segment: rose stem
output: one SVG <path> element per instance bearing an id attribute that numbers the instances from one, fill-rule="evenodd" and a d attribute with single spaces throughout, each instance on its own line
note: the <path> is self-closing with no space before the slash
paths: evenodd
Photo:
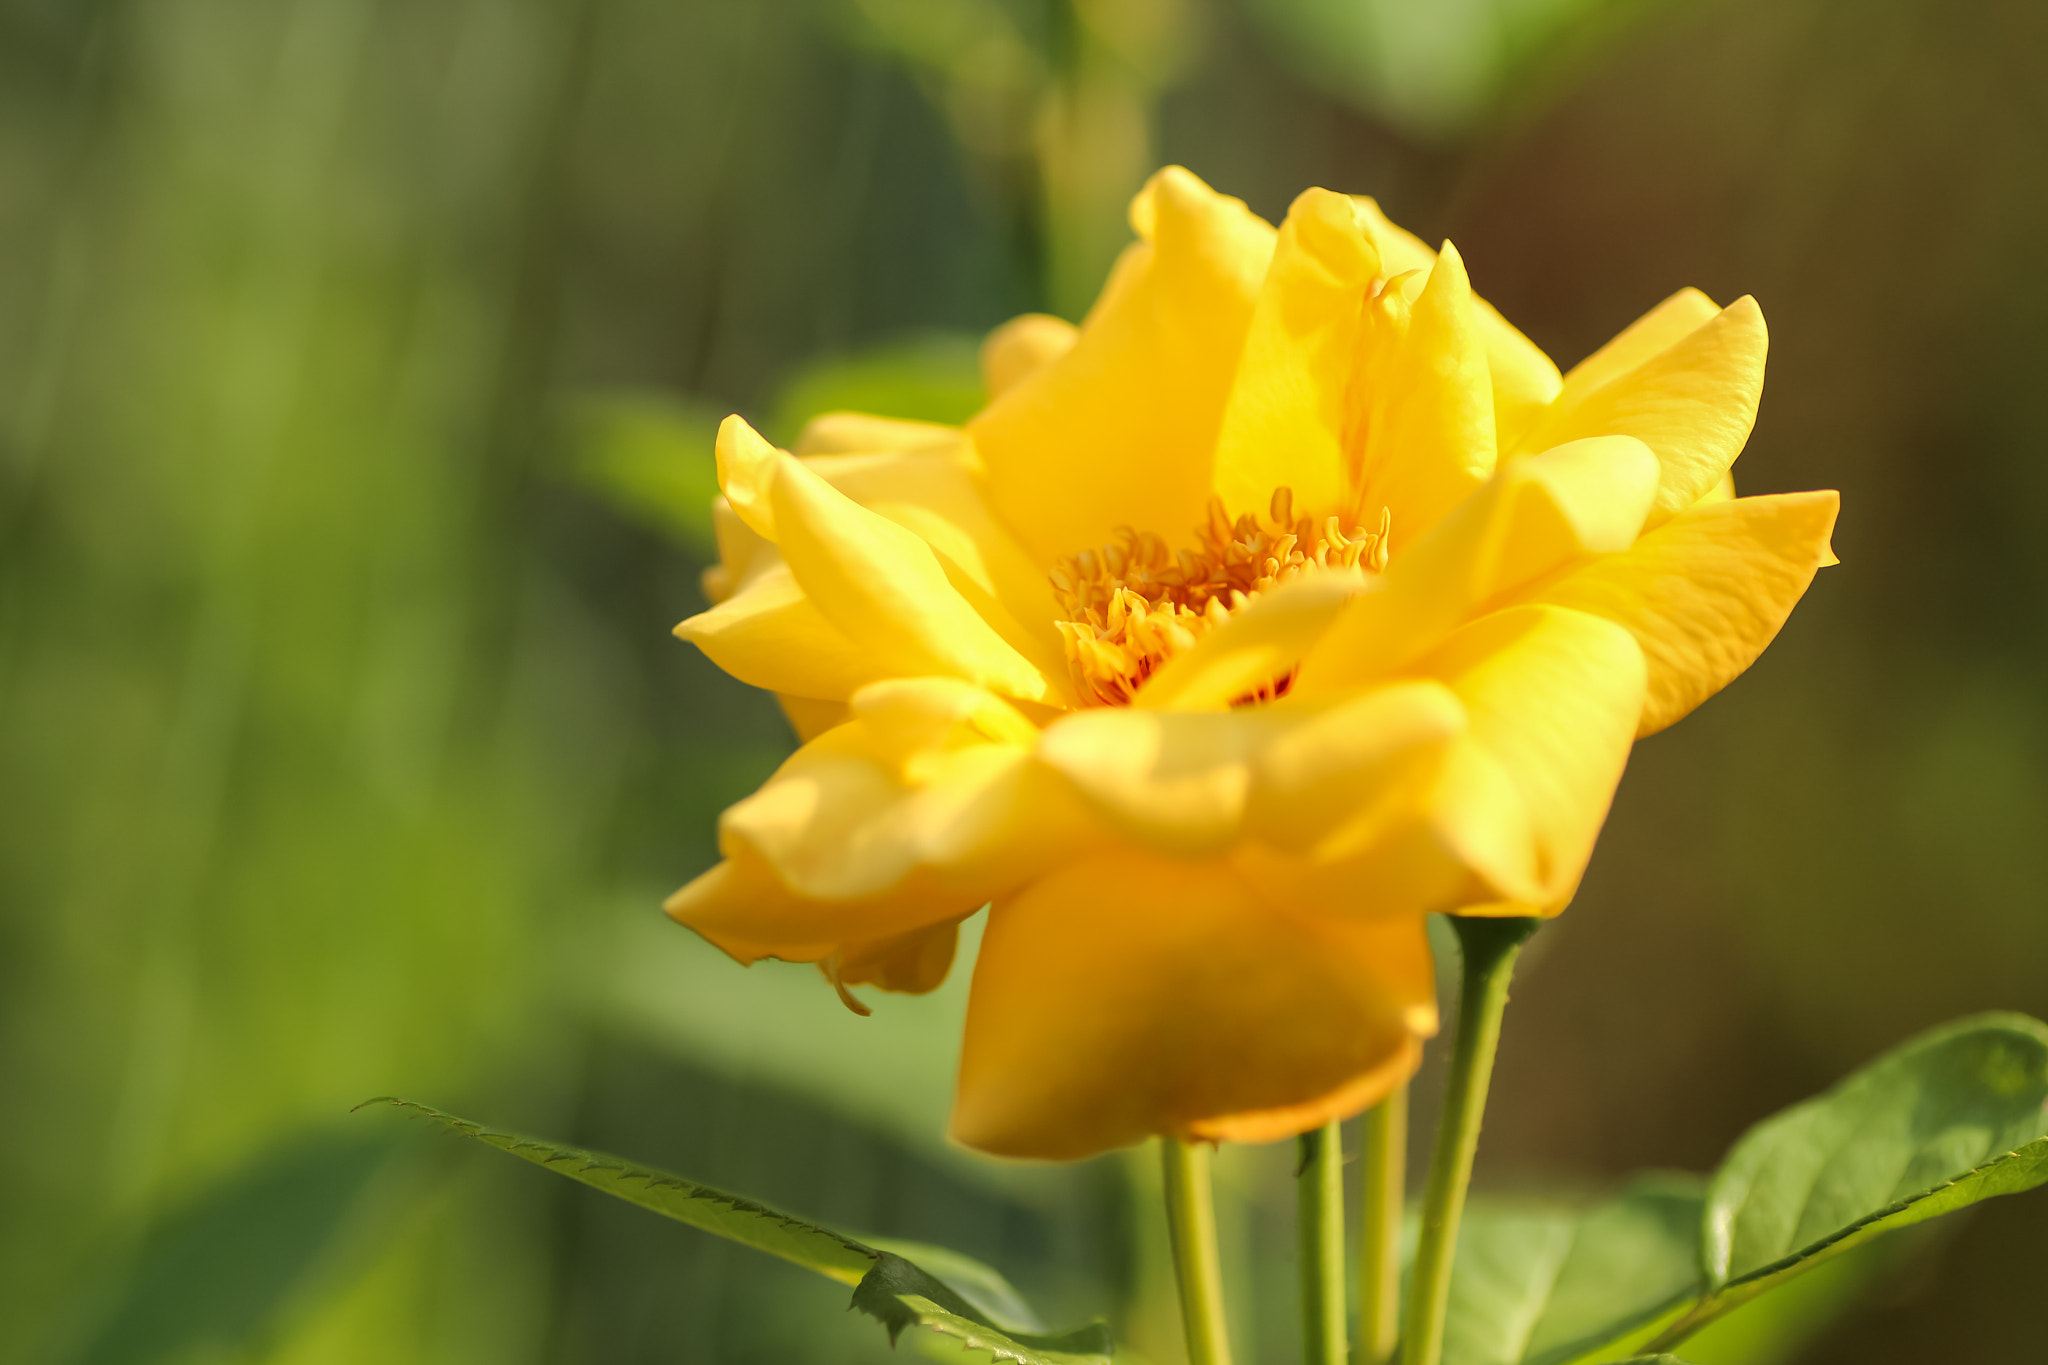
<path id="1" fill-rule="evenodd" d="M 1405 1199 L 1408 1091 L 1404 1084 L 1365 1114 L 1362 1126 L 1361 1176 L 1363 1186 L 1360 1273 L 1359 1365 L 1391 1365 L 1399 1338 L 1400 1231 Z"/>
<path id="2" fill-rule="evenodd" d="M 1541 921 L 1528 918 L 1451 917 L 1460 944 L 1463 964 L 1459 1021 L 1423 1204 L 1420 1237 L 1409 1292 L 1401 1359 L 1404 1365 L 1440 1365 L 1457 1233 L 1473 1163 L 1513 967 L 1521 947 Z"/>
<path id="3" fill-rule="evenodd" d="M 1345 1365 L 1347 1355 L 1342 1152 L 1341 1123 L 1334 1121 L 1299 1136 L 1298 1207 L 1299 1263 L 1305 1365 Z"/>
<path id="4" fill-rule="evenodd" d="M 1212 1148 L 1205 1143 L 1162 1139 L 1166 1207 L 1178 1288 L 1183 1314 L 1190 1365 L 1230 1365 L 1230 1350 L 1225 1315 L 1210 1169 Z"/>

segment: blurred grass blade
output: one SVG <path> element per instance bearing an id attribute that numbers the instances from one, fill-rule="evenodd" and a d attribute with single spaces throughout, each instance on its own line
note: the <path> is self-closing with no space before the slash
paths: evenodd
<path id="1" fill-rule="evenodd" d="M 882 1322 L 893 1342 L 907 1326 L 919 1325 L 998 1359 L 1025 1365 L 1107 1365 L 1111 1340 L 1100 1322 L 1054 1337 L 1023 1330 L 1019 1324 L 1036 1319 L 1001 1274 L 958 1252 L 898 1243 L 934 1253 L 935 1270 L 928 1271 L 895 1251 L 873 1246 L 749 1199 L 632 1162 L 500 1131 L 396 1097 L 380 1097 L 364 1104 L 387 1104 L 426 1117 L 447 1130 L 485 1143 L 574 1180 L 696 1228 L 776 1256 L 855 1289 L 851 1305 Z"/>
<path id="2" fill-rule="evenodd" d="M 59 1357 L 73 1365 L 138 1365 L 207 1350 L 234 1355 L 263 1333 L 328 1259 L 358 1202 L 393 1150 L 389 1139 L 343 1136 L 324 1130 L 277 1145 L 206 1189 L 162 1219 L 146 1234 L 124 1282 L 89 1337 Z"/>
<path id="3" fill-rule="evenodd" d="M 1587 1209 L 1492 1200 L 1475 1201 L 1461 1230 L 1443 1365 L 1549 1365 L 1610 1357 L 1614 1349 L 1640 1343 L 1698 1299 L 1701 1283 L 1695 1253 L 1705 1186 L 1694 1177 L 1659 1174 L 1639 1178 L 1614 1198 Z"/>

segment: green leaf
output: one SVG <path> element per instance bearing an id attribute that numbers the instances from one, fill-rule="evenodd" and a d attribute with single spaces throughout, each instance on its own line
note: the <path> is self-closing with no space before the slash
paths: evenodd
<path id="1" fill-rule="evenodd" d="M 1924 1033 L 1822 1094 L 1760 1123 L 1741 1138 L 1712 1180 L 1703 1228 L 1702 1263 L 1710 1283 L 1722 1298 L 1755 1292 L 1786 1275 L 1876 1236 L 1995 1196 L 2029 1190 L 2048 1179 L 2048 1026 L 2025 1015 L 1979 1015 Z"/>
<path id="2" fill-rule="evenodd" d="M 999 1271 L 956 1250 L 931 1244 L 894 1239 L 866 1237 L 863 1244 L 910 1261 L 953 1289 L 988 1321 L 1007 1332 L 1042 1333 L 1047 1329 L 1037 1314 Z"/>
<path id="3" fill-rule="evenodd" d="M 1461 1235 L 1445 1353 L 1445 1365 L 1592 1365 L 1622 1351 L 1672 1346 L 1766 1292 L 1880 1235 L 1995 1196 L 2048 1183 L 2048 1026 L 2020 1015 L 1992 1014 L 1966 1019 L 1920 1035 L 1819 1096 L 1759 1123 L 1737 1143 L 1704 1190 L 1683 1177 L 1650 1177 L 1584 1214 L 1559 1206 L 1476 1201 Z M 1857 1285 L 1849 1281 L 1808 1307 L 1823 1317 L 1845 1304 Z"/>
<path id="4" fill-rule="evenodd" d="M 1875 1237 L 1997 1196 L 2021 1192 L 2048 1181 L 2048 1025 L 2018 1014 L 1993 1013 L 1967 1018 L 1921 1034 L 1824 1093 L 1757 1124 L 1736 1144 L 1710 1183 L 1702 1224 L 1701 1257 L 1707 1290 L 1699 1301 L 1648 1344 L 1674 1346 L 1708 1322 Z"/>
<path id="5" fill-rule="evenodd" d="M 1697 1298 L 1701 1285 L 1694 1251 L 1705 1189 L 1696 1177 L 1656 1173 L 1639 1178 L 1614 1198 L 1589 1208 L 1499 1200 L 1475 1200 L 1461 1229 L 1444 1353 L 1445 1365 L 1552 1365 L 1597 1358 L 1619 1346 L 1638 1344 Z"/>
<path id="6" fill-rule="evenodd" d="M 715 549 L 711 505 L 719 493 L 715 459 L 716 434 L 724 414 L 698 402 L 654 394 L 625 393 L 581 398 L 569 410 L 570 467 L 574 479 L 624 513 L 664 533 L 699 555 L 709 556 Z"/>
<path id="7" fill-rule="evenodd" d="M 364 1104 L 386 1103 L 425 1117 L 443 1127 L 680 1222 L 771 1254 L 854 1288 L 852 1306 L 881 1321 L 893 1342 L 905 1328 L 915 1324 L 996 1358 L 1024 1365 L 1108 1365 L 1112 1347 L 1106 1327 L 1098 1322 L 1056 1337 L 1022 1329 L 1036 1319 L 1001 1274 L 959 1253 L 907 1243 L 892 1244 L 933 1254 L 934 1270 L 929 1272 L 897 1251 L 866 1243 L 751 1200 L 625 1160 L 497 1130 L 406 1100 L 383 1096 Z"/>

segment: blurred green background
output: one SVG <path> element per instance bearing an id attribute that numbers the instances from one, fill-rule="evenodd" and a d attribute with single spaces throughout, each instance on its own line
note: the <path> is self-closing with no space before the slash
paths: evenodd
<path id="1" fill-rule="evenodd" d="M 1776 339 L 1760 426 L 1737 473 L 1746 491 L 1842 488 L 1841 568 L 1828 571 L 1763 663 L 1686 724 L 1640 748 L 1578 905 L 1537 940 L 1511 1015 L 1479 1179 L 1495 1189 L 1596 1185 L 1644 1164 L 1705 1169 L 1744 1126 L 1926 1024 L 1985 1007 L 2048 1013 L 2048 443 L 2039 418 L 2048 351 L 2048 7 L 2012 0 L 0 0 L 0 1360 L 28 1363 L 883 1361 L 889 1348 L 830 1285 L 353 1104 L 389 1092 L 663 1164 L 859 1230 L 949 1243 L 998 1263 L 1060 1318 L 1112 1312 L 1140 1358 L 1175 1357 L 1142 1159 L 1051 1170 L 975 1160 L 940 1139 L 963 982 L 857 1021 L 803 968 L 737 969 L 659 917 L 658 899 L 709 862 L 714 817 L 790 747 L 779 714 L 667 635 L 699 602 L 713 423 L 735 409 L 786 440 L 810 412 L 847 405 L 957 421 L 977 405 L 977 333 L 1032 307 L 1078 316 L 1123 237 L 1122 203 L 1152 165 L 1178 160 L 1273 219 L 1308 184 L 1372 194 L 1424 236 L 1454 235 L 1480 288 L 1566 366 L 1681 284 L 1762 300 Z M 2036 1360 L 2048 1338 L 2048 1200 L 1994 1203 L 1904 1266 L 1838 1276 L 1780 1320 L 1687 1352 L 1708 1363 Z M 1248 1360 L 1294 1359 L 1286 1148 L 1229 1153 L 1225 1226 Z"/>

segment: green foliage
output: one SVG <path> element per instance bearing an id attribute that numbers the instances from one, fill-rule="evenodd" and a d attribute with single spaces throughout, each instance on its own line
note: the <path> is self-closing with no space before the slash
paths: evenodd
<path id="1" fill-rule="evenodd" d="M 883 1324 L 893 1343 L 904 1329 L 915 1324 L 997 1359 L 1025 1365 L 1106 1365 L 1111 1349 L 1107 1329 L 1099 1322 L 1056 1336 L 1028 1330 L 1037 1320 L 1001 1274 L 959 1253 L 907 1243 L 890 1244 L 931 1254 L 929 1271 L 893 1249 L 871 1245 L 748 1199 L 631 1162 L 497 1130 L 408 1101 L 386 1097 L 365 1104 L 387 1103 L 428 1118 L 447 1130 L 485 1143 L 591 1187 L 693 1227 L 773 1255 L 855 1289 L 851 1304 Z"/>
<path id="2" fill-rule="evenodd" d="M 2048 1027 L 2024 1016 L 1987 1013 L 1921 1034 L 1823 1094 L 1761 1122 L 1740 1140 L 1704 1188 L 1684 1177 L 1650 1176 L 1591 1210 L 1475 1201 L 1461 1235 L 1445 1365 L 1592 1365 L 1619 1350 L 1676 1345 L 1719 1317 L 1887 1231 L 2048 1181 Z M 1817 1304 L 1821 1314 L 1847 1300 L 1841 1285 Z"/>
<path id="3" fill-rule="evenodd" d="M 1475 1200 L 1461 1229 L 1444 1354 L 1445 1365 L 1551 1365 L 1576 1360 L 1670 1314 L 1697 1294 L 1699 1279 L 1695 1249 L 1705 1195 L 1703 1183 L 1691 1177 L 1663 1174 L 1641 1177 L 1619 1195 L 1590 1209 Z"/>

